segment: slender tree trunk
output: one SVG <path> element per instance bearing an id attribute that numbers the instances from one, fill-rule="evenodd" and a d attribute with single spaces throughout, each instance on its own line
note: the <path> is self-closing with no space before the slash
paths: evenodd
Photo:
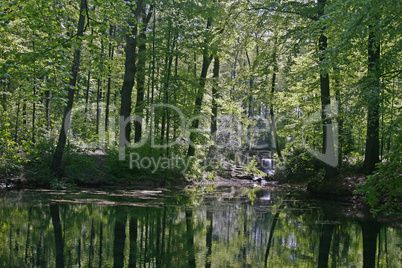
<path id="1" fill-rule="evenodd" d="M 100 117 L 100 104 L 102 92 L 101 85 L 101 78 L 98 78 L 97 81 L 97 88 L 96 111 L 96 134 L 99 135 Z"/>
<path id="2" fill-rule="evenodd" d="M 15 130 L 14 140 L 17 144 L 18 143 L 18 139 L 19 125 L 19 119 L 20 107 L 20 103 L 18 99 L 17 106 L 17 111 L 16 115 Z"/>
<path id="3" fill-rule="evenodd" d="M 61 173 L 61 166 L 63 154 L 67 139 L 67 134 L 70 121 L 70 113 L 72 109 L 73 105 L 75 92 L 75 88 L 77 81 L 80 63 L 81 49 L 81 44 L 79 41 L 79 45 L 75 51 L 70 82 L 69 80 L 68 95 L 68 100 L 67 105 L 65 109 L 60 132 L 58 141 L 55 153 L 53 157 L 52 164 L 52 168 L 59 176 Z M 81 0 L 80 9 L 80 13 L 77 32 L 77 39 L 81 39 L 83 35 L 84 30 L 85 16 L 86 0 Z"/>
<path id="4" fill-rule="evenodd" d="M 275 144 L 276 150 L 279 160 L 282 160 L 282 156 L 281 151 L 279 144 L 276 127 L 276 123 L 274 113 L 274 108 L 273 103 L 275 90 L 276 78 L 276 74 L 278 71 L 276 45 L 277 47 L 277 39 L 275 39 L 273 56 L 274 62 L 274 72 L 272 76 L 271 90 L 270 107 L 270 115 L 274 140 Z"/>
<path id="5" fill-rule="evenodd" d="M 171 59 L 172 57 L 170 49 L 171 45 L 170 46 L 171 42 L 172 23 L 171 18 L 169 18 L 168 29 L 167 46 L 166 50 L 165 65 L 165 77 L 164 82 L 165 80 L 163 93 L 164 93 L 165 104 L 168 104 L 169 100 L 168 89 L 170 81 L 171 69 Z M 165 137 L 165 122 L 167 118 L 167 109 L 164 109 L 162 113 L 163 115 L 162 119 L 161 134 L 161 141 L 163 141 Z"/>
<path id="6" fill-rule="evenodd" d="M 22 113 L 22 120 L 23 118 L 22 122 L 25 127 L 27 124 L 26 116 L 27 114 L 27 110 L 26 99 L 23 100 Z"/>
<path id="7" fill-rule="evenodd" d="M 276 150 L 279 160 L 282 160 L 282 156 L 281 151 L 279 144 L 277 133 L 276 124 L 274 113 L 273 102 L 273 98 L 275 90 L 275 86 L 276 74 L 274 71 L 272 79 L 271 92 L 270 112 L 270 116 L 271 120 L 272 128 L 274 139 Z"/>
<path id="8" fill-rule="evenodd" d="M 217 128 L 217 124 L 218 106 L 216 100 L 218 96 L 218 82 L 219 78 L 220 64 L 219 57 L 215 55 L 214 60 L 214 65 L 213 72 L 214 84 L 212 87 L 212 108 L 211 129 L 211 135 L 215 142 L 216 136 Z"/>
<path id="9" fill-rule="evenodd" d="M 392 93 L 391 108 L 390 113 L 391 117 L 390 115 L 390 120 L 389 124 L 392 125 L 393 125 L 394 106 L 395 89 L 395 84 L 392 91 Z M 389 134 L 388 134 L 387 151 L 389 154 L 391 147 L 391 136 L 393 135 Z"/>
<path id="10" fill-rule="evenodd" d="M 136 21 L 129 19 L 129 25 L 131 30 L 127 31 L 125 54 L 126 54 L 125 65 L 125 70 L 124 79 L 121 92 L 121 104 L 120 115 L 123 120 L 128 120 L 131 114 L 132 108 L 132 91 L 133 89 L 136 70 L 136 58 L 137 36 L 138 26 Z M 131 121 L 125 124 L 125 128 L 121 128 L 120 131 L 119 147 L 124 147 L 130 144 L 131 140 Z M 143 0 L 137 0 L 135 11 L 132 3 L 131 2 L 130 7 L 137 21 L 143 7 Z"/>
<path id="11" fill-rule="evenodd" d="M 31 140 L 34 145 L 35 141 L 35 122 L 36 104 L 35 99 L 32 104 L 32 128 L 31 132 L 32 138 Z M 33 70 L 34 74 L 34 78 L 35 77 L 33 81 L 34 86 L 33 87 L 33 95 L 35 98 L 36 94 L 36 69 L 35 65 Z M 35 53 L 35 43 L 33 40 L 33 50 Z"/>
<path id="12" fill-rule="evenodd" d="M 51 91 L 49 90 L 47 90 L 44 92 L 45 96 L 45 111 L 46 121 L 47 125 L 46 126 L 48 130 L 50 129 L 51 125 L 50 111 L 51 97 Z"/>
<path id="13" fill-rule="evenodd" d="M 88 112 L 89 98 L 90 85 L 91 77 L 91 70 L 88 70 L 87 80 L 87 84 L 85 96 L 85 108 L 84 112 L 86 116 L 87 110 Z M 91 36 L 93 36 L 94 32 L 92 28 L 91 32 Z M 90 42 L 91 44 L 93 43 L 93 39 L 92 38 Z"/>
<path id="14" fill-rule="evenodd" d="M 108 54 L 110 62 L 109 61 L 108 72 L 107 92 L 106 95 L 106 100 L 105 123 L 105 129 L 106 135 L 108 135 L 109 121 L 109 108 L 110 104 L 111 86 L 111 74 L 112 70 L 111 69 L 111 65 L 113 60 L 114 54 L 114 47 L 111 40 L 114 35 L 114 26 L 110 25 L 109 38 L 110 38 L 109 43 L 109 52 Z"/>
<path id="15" fill-rule="evenodd" d="M 85 99 L 85 108 L 84 112 L 86 116 L 87 110 L 88 112 L 89 99 L 90 83 L 91 77 L 91 72 L 89 69 L 87 77 L 87 83 Z"/>
<path id="16" fill-rule="evenodd" d="M 321 102 L 321 116 L 323 128 L 323 136 L 322 143 L 323 151 L 324 155 L 330 148 L 326 148 L 329 146 L 334 146 L 333 141 L 327 142 L 329 136 L 328 135 L 328 127 L 332 126 L 330 118 L 326 114 L 325 110 L 330 104 L 330 88 L 329 75 L 325 67 L 321 69 L 320 76 Z M 319 39 L 319 48 L 320 53 L 319 61 L 321 65 L 325 62 L 325 58 L 324 54 L 327 48 L 327 38 L 325 34 L 324 35 L 325 26 L 321 31 Z M 334 178 L 337 174 L 337 168 L 325 163 L 325 178 Z M 318 0 L 319 6 L 318 17 L 321 18 L 324 14 L 324 9 L 326 4 L 326 0 Z"/>
<path id="17" fill-rule="evenodd" d="M 147 57 L 146 52 L 146 38 L 147 40 L 146 32 L 149 22 L 153 12 L 152 11 L 153 7 L 152 4 L 150 10 L 147 15 L 143 9 L 142 12 L 142 29 L 138 37 L 138 53 L 137 74 L 136 72 L 137 78 L 137 97 L 135 107 L 135 112 L 136 116 L 139 116 L 138 121 L 136 121 L 134 125 L 135 127 L 135 134 L 134 141 L 139 142 L 142 137 L 142 130 L 144 102 L 145 86 L 146 64 Z"/>
<path id="18" fill-rule="evenodd" d="M 206 40 L 204 49 L 203 54 L 203 61 L 200 79 L 195 102 L 195 110 L 194 115 L 196 116 L 200 115 L 202 103 L 204 95 L 206 81 L 207 73 L 210 64 L 212 59 L 212 55 L 209 55 L 208 48 L 208 40 Z M 199 124 L 199 120 L 198 118 L 192 121 L 191 126 L 193 130 L 190 135 L 190 141 L 187 153 L 187 156 L 190 157 L 195 155 L 195 144 L 194 144 L 197 134 L 193 131 L 198 130 Z M 209 29 L 211 25 L 211 20 L 209 17 L 207 24 L 207 29 Z"/>
<path id="19" fill-rule="evenodd" d="M 339 165 L 342 165 L 343 156 L 343 152 L 345 144 L 344 132 L 343 111 L 341 96 L 339 80 L 337 77 L 335 80 L 335 93 L 336 99 L 338 106 L 338 114 L 337 118 L 338 126 L 338 135 L 339 139 L 338 146 L 338 161 Z"/>
<path id="20" fill-rule="evenodd" d="M 151 104 L 155 103 L 154 102 L 154 98 L 155 80 L 155 57 L 156 59 L 155 52 L 155 48 L 156 28 L 156 14 L 155 16 L 156 11 L 156 9 L 153 13 L 153 23 L 152 36 L 153 34 L 152 43 L 152 73 L 151 92 Z M 152 137 L 157 136 L 153 134 L 154 129 L 154 126 L 155 114 L 151 114 L 150 127 L 150 134 Z M 152 151 L 152 146 L 151 149 Z"/>
<path id="21" fill-rule="evenodd" d="M 380 59 L 380 42 L 376 38 L 376 31 L 374 25 L 369 25 L 368 48 L 368 75 L 372 80 L 372 82 L 369 86 L 368 109 L 367 122 L 367 129 L 366 144 L 365 155 L 364 168 L 367 173 L 373 172 L 377 163 L 380 162 L 379 157 L 379 141 L 380 101 L 380 83 L 378 62 Z"/>

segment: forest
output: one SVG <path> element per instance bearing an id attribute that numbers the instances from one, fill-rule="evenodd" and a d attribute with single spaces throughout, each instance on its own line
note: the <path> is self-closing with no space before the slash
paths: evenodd
<path id="1" fill-rule="evenodd" d="M 127 185 L 146 183 L 153 185 L 175 185 L 191 181 L 214 180 L 231 176 L 230 168 L 240 165 L 246 173 L 285 183 L 306 183 L 308 190 L 323 194 L 358 195 L 370 205 L 372 213 L 401 214 L 402 192 L 402 93 L 402 2 L 395 0 L 312 0 L 296 1 L 251 0 L 173 0 L 167 1 L 145 0 L 112 1 L 106 0 L 2 0 L 0 6 L 0 180 L 6 186 L 64 189 L 76 186 Z M 258 151 L 270 151 L 275 163 L 269 176 L 262 172 Z M 343 188 L 345 184 L 357 185 L 353 190 Z"/>

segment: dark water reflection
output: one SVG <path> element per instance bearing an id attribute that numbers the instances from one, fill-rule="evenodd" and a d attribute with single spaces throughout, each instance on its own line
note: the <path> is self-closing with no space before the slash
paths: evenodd
<path id="1" fill-rule="evenodd" d="M 0 197 L 0 267 L 7 267 L 401 267 L 402 249 L 402 231 L 398 225 L 375 222 L 351 204 L 308 199 L 304 195 L 271 189 L 258 192 L 242 188 L 206 186 L 183 189 L 131 190 L 91 190 L 76 192 L 33 191 L 19 192 L 1 192 Z"/>

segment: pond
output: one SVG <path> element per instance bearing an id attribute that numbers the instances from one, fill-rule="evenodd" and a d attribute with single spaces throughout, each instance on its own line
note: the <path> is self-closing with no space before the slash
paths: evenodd
<path id="1" fill-rule="evenodd" d="M 378 222 L 352 203 L 328 201 L 307 197 L 305 193 L 273 188 L 255 189 L 242 187 L 209 185 L 182 188 L 132 189 L 107 188 L 72 191 L 33 190 L 0 192 L 0 267 L 7 267 L 295 267 L 401 267 L 402 249 L 402 230 L 399 224 Z"/>

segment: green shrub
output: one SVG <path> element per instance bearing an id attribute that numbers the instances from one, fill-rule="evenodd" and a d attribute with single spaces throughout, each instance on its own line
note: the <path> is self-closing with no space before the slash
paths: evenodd
<path id="1" fill-rule="evenodd" d="M 317 159 L 308 152 L 307 149 L 299 145 L 294 146 L 288 146 L 283 152 L 283 162 L 278 162 L 275 170 L 275 174 L 274 178 L 277 180 L 287 182 L 304 182 L 308 181 L 312 178 L 319 176 L 322 172 L 323 164 Z"/>
<path id="2" fill-rule="evenodd" d="M 358 153 L 359 152 L 354 152 L 352 151 L 351 153 L 344 157 L 343 161 L 342 162 L 338 168 L 339 173 L 346 173 L 359 174 L 363 172 L 363 168 L 364 160 L 363 156 Z"/>
<path id="3" fill-rule="evenodd" d="M 255 156 L 253 156 L 253 158 L 248 164 L 244 166 L 244 169 L 245 173 L 254 175 L 255 176 L 265 176 L 265 173 L 258 169 L 257 166 L 257 162 L 255 158 Z"/>
<path id="4" fill-rule="evenodd" d="M 119 160 L 119 153 L 118 148 L 110 149 L 106 151 L 107 155 L 106 160 L 105 167 L 108 174 L 108 179 L 112 182 L 130 183 L 132 182 L 149 180 L 156 183 L 160 183 L 164 181 L 166 176 L 166 182 L 181 180 L 183 177 L 182 172 L 185 167 L 173 168 L 163 168 L 163 166 L 155 167 L 154 162 L 148 167 L 142 167 L 134 163 L 130 166 L 130 154 L 137 154 L 133 157 L 139 158 L 138 163 L 141 164 L 141 159 L 146 158 L 156 161 L 163 161 L 167 158 L 171 159 L 173 155 L 175 156 L 179 156 L 178 152 L 172 149 L 169 153 L 169 157 L 166 157 L 166 150 L 154 149 L 156 148 L 151 149 L 150 145 L 146 144 L 145 145 L 135 149 L 127 147 L 125 150 L 125 160 L 123 161 Z"/>
<path id="5" fill-rule="evenodd" d="M 385 160 L 382 162 L 377 164 L 377 170 L 372 175 L 368 176 L 365 182 L 359 185 L 356 193 L 363 194 L 363 199 L 371 206 L 371 212 L 375 215 L 379 213 L 383 213 L 387 215 L 395 214 L 402 215 L 402 148 L 400 148 L 402 143 L 402 136 L 400 132 L 396 140 L 396 145 L 393 152 L 384 156 Z"/>
<path id="6" fill-rule="evenodd" d="M 21 171 L 23 166 L 26 162 L 26 161 L 19 146 L 12 138 L 10 127 L 10 123 L 0 123 L 0 174 L 5 176 L 9 176 L 13 173 Z"/>

